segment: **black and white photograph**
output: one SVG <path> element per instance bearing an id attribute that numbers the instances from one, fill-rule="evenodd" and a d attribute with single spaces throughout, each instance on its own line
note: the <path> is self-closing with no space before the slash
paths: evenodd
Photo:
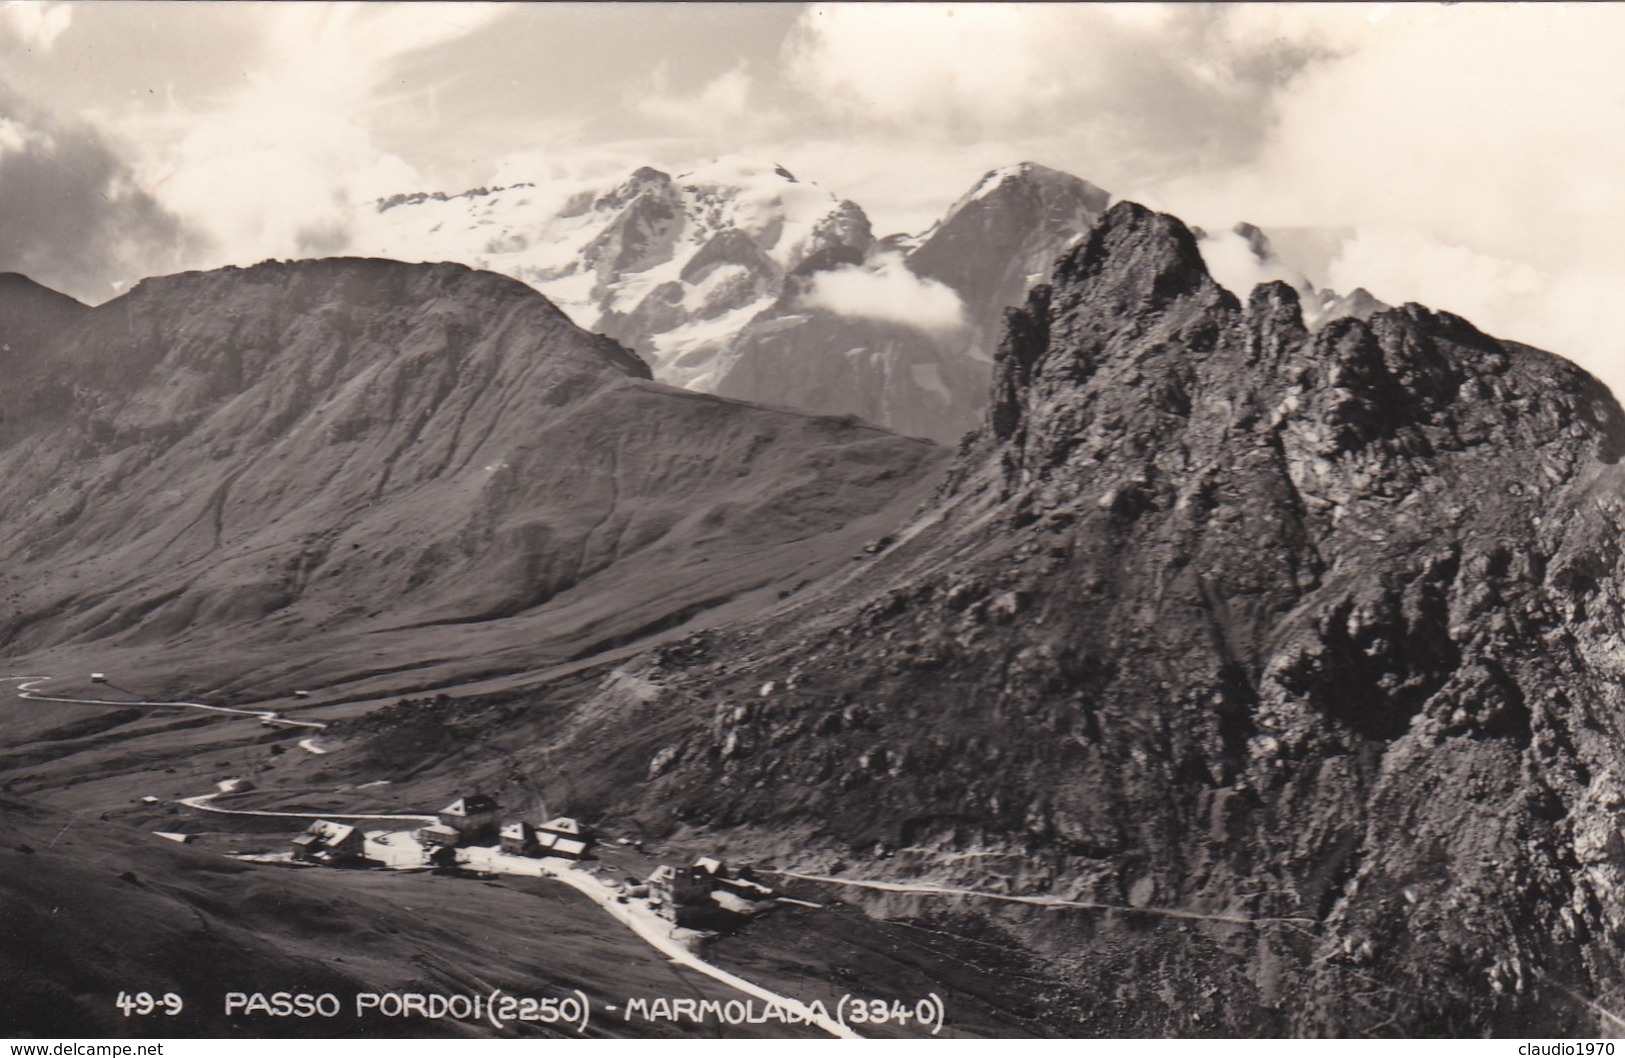
<path id="1" fill-rule="evenodd" d="M 0 1032 L 16 1055 L 171 1058 L 162 1041 L 343 1040 L 365 1058 L 423 1039 L 467 1054 L 506 1040 L 1311 1040 L 1495 1038 L 1495 1054 L 1609 1056 L 1625 1024 L 1625 421 L 1614 385 L 1625 386 L 1625 3 L 351 3 L 0 1 Z"/>

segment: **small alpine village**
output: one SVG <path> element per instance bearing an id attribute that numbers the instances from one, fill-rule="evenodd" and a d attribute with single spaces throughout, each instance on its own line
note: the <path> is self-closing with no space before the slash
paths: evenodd
<path id="1" fill-rule="evenodd" d="M 629 998 L 621 1017 L 628 1021 L 809 1025 L 837 1036 L 855 1036 L 816 999 L 808 1003 L 767 991 L 700 958 L 700 944 L 783 902 L 819 907 L 776 894 L 750 871 L 704 855 L 685 867 L 654 862 L 641 839 L 604 837 L 571 816 L 559 815 L 541 823 L 504 818 L 497 798 L 483 794 L 460 795 L 433 816 L 357 816 L 317 819 L 277 850 L 232 852 L 237 859 L 298 869 L 387 870 L 489 880 L 500 875 L 543 878 L 564 883 L 591 900 L 676 963 L 741 989 L 742 999 L 724 1002 L 675 997 Z M 545 1004 L 527 1013 L 524 1000 L 499 1005 L 499 996 L 481 996 L 415 994 L 357 995 L 357 1013 L 373 1009 L 388 1017 L 418 1016 L 504 1023 L 530 1020 L 585 1029 L 592 1008 L 579 990 L 552 1007 Z M 216 797 L 249 793 L 256 787 L 249 779 L 230 779 L 217 784 L 217 792 L 180 802 L 190 808 L 231 812 L 211 804 Z M 244 1014 L 278 1014 L 275 997 L 230 993 L 227 1007 Z M 420 820 L 416 829 L 366 829 L 366 823 L 398 822 Z M 159 831 L 159 835 L 188 845 L 192 835 Z M 315 1013 L 336 1016 L 341 1001 L 326 995 L 333 1007 Z"/>
<path id="2" fill-rule="evenodd" d="M 292 802 L 255 781 L 289 750 L 276 740 L 265 759 L 240 772 L 228 760 L 194 762 L 226 772 L 205 794 L 164 798 L 151 791 L 131 801 L 177 818 L 154 836 L 248 863 L 299 871 L 413 873 L 499 885 L 498 877 L 545 880 L 572 888 L 682 971 L 698 973 L 740 994 L 738 998 L 720 999 L 681 995 L 626 996 L 620 1005 L 594 1004 L 579 988 L 561 997 L 518 997 L 501 988 L 492 993 L 356 992 L 354 1014 L 488 1024 L 501 1031 L 520 1025 L 585 1034 L 595 1011 L 626 1024 L 795 1026 L 841 1038 L 860 1038 L 845 1019 L 866 1025 L 918 1026 L 934 1035 L 942 1030 L 946 1015 L 935 993 L 910 1005 L 898 1001 L 877 1014 L 879 1000 L 843 994 L 832 1006 L 816 996 L 804 999 L 773 990 L 708 960 L 705 942 L 739 932 L 751 919 L 786 904 L 821 911 L 826 905 L 784 895 L 762 882 L 755 870 L 694 849 L 648 847 L 643 835 L 607 833 L 571 815 L 552 813 L 538 790 L 531 786 L 520 810 L 505 810 L 496 795 L 463 791 L 431 815 L 387 792 L 394 781 L 382 779 L 327 788 L 310 801 L 317 788 L 302 786 Z M 281 734 L 299 734 L 300 760 L 318 760 L 340 749 L 328 738 L 333 721 L 295 718 L 276 710 L 179 701 L 153 703 L 99 671 L 90 673 L 89 683 L 126 696 L 120 699 L 57 696 L 40 691 L 50 677 L 18 678 L 18 696 L 24 700 L 109 705 L 141 704 L 251 720 Z M 226 1013 L 246 1017 L 337 1017 L 344 1003 L 333 994 L 227 992 Z M 201 830 L 179 816 L 192 811 L 224 823 L 220 830 Z M 389 800 L 376 811 L 356 811 L 356 794 Z M 826 879 L 763 866 L 761 872 L 819 881 Z M 289 697 L 306 702 L 313 693 L 295 689 Z M 297 1002 L 324 1004 L 305 1011 Z"/>
<path id="3" fill-rule="evenodd" d="M 593 829 L 566 815 L 539 824 L 517 819 L 504 822 L 498 801 L 490 795 L 472 794 L 458 797 L 415 830 L 365 830 L 361 824 L 319 819 L 291 839 L 285 851 L 239 855 L 243 859 L 301 867 L 374 868 L 435 871 L 447 874 L 486 877 L 503 874 L 549 877 L 569 881 L 600 903 L 607 902 L 650 913 L 678 928 L 671 935 L 689 941 L 703 939 L 708 932 L 770 907 L 777 894 L 745 869 L 732 867 L 712 857 L 701 857 L 690 865 L 653 864 L 642 879 L 627 868 L 618 879 L 594 852 L 600 841 Z M 647 860 L 642 841 L 622 837 L 611 844 Z"/>

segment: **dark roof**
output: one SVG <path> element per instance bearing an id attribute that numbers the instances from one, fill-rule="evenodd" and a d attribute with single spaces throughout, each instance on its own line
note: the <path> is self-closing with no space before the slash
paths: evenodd
<path id="1" fill-rule="evenodd" d="M 565 816 L 559 816 L 541 825 L 539 829 L 553 833 L 560 836 L 577 837 L 582 836 L 582 829 L 580 825 L 575 819 Z"/>
<path id="2" fill-rule="evenodd" d="M 307 827 L 307 835 L 316 838 L 326 845 L 336 846 L 346 842 L 353 837 L 359 837 L 360 833 L 354 826 L 327 820 L 318 820 Z"/>
<path id="3" fill-rule="evenodd" d="M 442 814 L 463 815 L 470 815 L 498 811 L 498 804 L 494 797 L 483 795 L 472 795 L 459 798 L 442 810 Z"/>

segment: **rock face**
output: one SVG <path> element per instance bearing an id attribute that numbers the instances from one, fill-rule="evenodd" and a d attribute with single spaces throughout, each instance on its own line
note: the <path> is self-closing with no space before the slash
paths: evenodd
<path id="1" fill-rule="evenodd" d="M 820 542 L 896 501 L 937 451 L 846 420 L 821 419 L 676 391 L 649 381 L 646 365 L 611 339 L 582 332 L 540 294 L 513 280 L 460 266 L 340 259 L 157 278 L 94 310 L 61 303 L 30 288 L 0 287 L 0 341 L 32 351 L 0 395 L 0 468 L 8 487 L 1 515 L 0 640 L 12 658 L 65 647 L 128 652 L 172 681 L 273 678 L 294 669 L 336 680 L 404 667 L 442 681 L 452 671 L 527 669 L 638 638 L 789 578 L 791 584 L 820 560 Z"/>
<path id="2" fill-rule="evenodd" d="M 912 878 L 1123 907 L 1122 913 L 1011 914 L 1007 927 L 1049 958 L 1087 1024 L 1103 1032 L 1357 1034 L 1597 1031 L 1599 1010 L 1625 1007 L 1625 879 L 1621 539 L 1625 532 L 1625 416 L 1603 385 L 1560 358 L 1484 335 L 1462 319 L 1410 305 L 1306 330 L 1295 291 L 1269 283 L 1242 303 L 1210 279 L 1191 233 L 1175 219 L 1119 203 L 1009 320 L 984 427 L 965 446 L 936 499 L 844 576 L 795 597 L 770 619 L 709 634 L 626 667 L 644 691 L 635 704 L 609 684 L 591 713 L 599 724 L 559 736 L 626 765 L 595 792 L 604 811 L 738 828 L 793 865 L 842 860 L 853 876 Z M 773 832 L 806 836 L 794 855 L 773 843 Z"/>
<path id="3" fill-rule="evenodd" d="M 847 286 L 830 289 L 831 277 L 814 271 L 796 278 L 777 306 L 753 319 L 732 345 L 729 370 L 716 387 L 718 393 L 749 399 L 782 402 L 813 410 L 851 412 L 904 433 L 953 444 L 978 421 L 985 407 L 991 356 L 997 345 L 1005 308 L 1019 304 L 1031 287 L 1044 280 L 1059 251 L 1089 228 L 1105 208 L 1109 195 L 1083 180 L 1030 162 L 990 172 L 951 208 L 940 223 L 920 238 L 891 237 L 872 246 L 863 264 L 836 263 L 826 270 Z M 919 306 L 942 301 L 954 307 L 951 319 L 930 319 Z M 873 284 L 875 294 L 864 299 L 864 284 Z"/>
<path id="4" fill-rule="evenodd" d="M 0 368 L 8 378 L 16 378 L 34 370 L 49 341 L 89 309 L 74 299 L 40 285 L 25 276 L 13 273 L 0 274 Z"/>
<path id="5" fill-rule="evenodd" d="M 1087 232 L 1106 210 L 1110 194 L 1077 177 L 1033 163 L 1023 163 L 989 172 L 976 187 L 962 197 L 909 257 L 910 269 L 925 279 L 940 281 L 954 290 L 962 298 L 972 331 L 968 348 L 980 356 L 990 356 L 1002 338 L 1004 309 L 1022 304 L 1029 289 L 1047 280 L 1060 252 Z"/>

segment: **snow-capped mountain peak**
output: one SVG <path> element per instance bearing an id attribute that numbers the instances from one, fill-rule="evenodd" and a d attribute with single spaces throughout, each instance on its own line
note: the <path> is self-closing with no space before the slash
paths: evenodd
<path id="1" fill-rule="evenodd" d="M 678 384 L 702 386 L 709 370 L 707 353 L 777 299 L 784 277 L 810 256 L 835 246 L 864 251 L 874 241 L 863 210 L 771 162 L 730 154 L 677 177 L 646 166 L 617 181 L 482 189 L 456 196 L 416 194 L 394 196 L 354 222 L 358 251 L 407 260 L 453 259 L 514 276 L 540 289 L 583 326 L 616 336 L 651 360 L 659 377 Z"/>
<path id="2" fill-rule="evenodd" d="M 734 229 L 747 235 L 786 273 L 812 252 L 833 241 L 865 248 L 871 238 L 867 219 L 858 208 L 814 184 L 798 181 L 786 168 L 776 164 L 731 154 L 676 178 L 689 209 L 694 241 L 701 242 L 719 232 Z"/>
<path id="3" fill-rule="evenodd" d="M 1009 181 L 1020 178 L 1032 171 L 1036 163 L 1024 162 L 995 169 L 986 174 L 982 179 L 969 193 L 967 198 L 972 201 L 981 199 L 992 193 Z"/>
<path id="4" fill-rule="evenodd" d="M 615 179 L 484 189 L 456 195 L 398 195 L 352 219 L 358 252 L 409 260 L 455 260 L 515 277 L 539 289 L 581 326 L 615 338 L 643 355 L 660 381 L 688 388 L 826 412 L 855 413 L 896 429 L 950 441 L 975 421 L 986 401 L 988 374 L 1006 306 L 1019 303 L 1034 283 L 1044 281 L 1059 249 L 1093 224 L 1110 196 L 1085 181 L 1029 161 L 990 171 L 926 233 L 876 240 L 861 208 L 771 161 L 731 154 L 675 175 L 647 166 Z"/>

